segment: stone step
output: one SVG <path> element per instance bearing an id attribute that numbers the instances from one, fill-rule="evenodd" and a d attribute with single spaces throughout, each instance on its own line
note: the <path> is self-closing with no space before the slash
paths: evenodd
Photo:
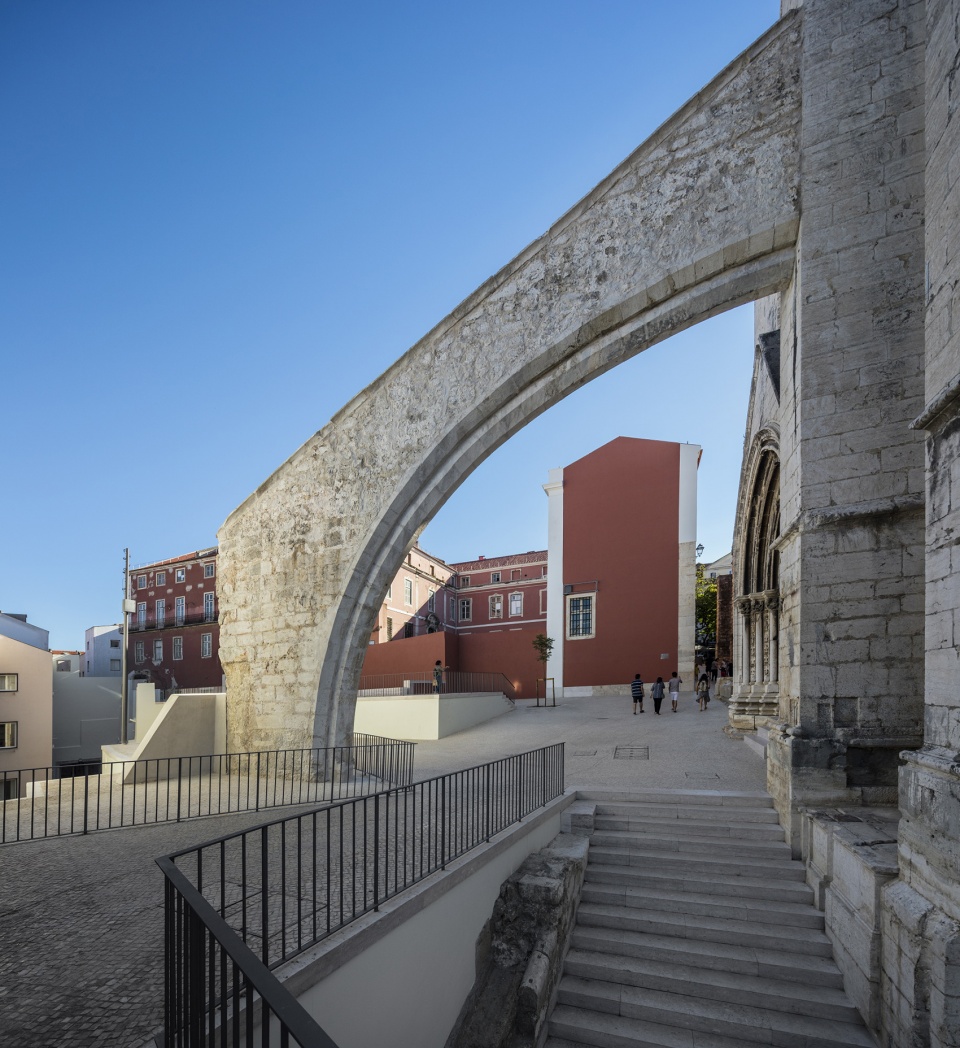
<path id="1" fill-rule="evenodd" d="M 728 854 L 720 855 L 663 850 L 639 844 L 628 849 L 604 847 L 595 847 L 591 844 L 589 851 L 589 863 L 598 865 L 638 867 L 651 870 L 668 869 L 684 874 L 702 873 L 730 877 L 744 876 L 759 878 L 771 877 L 791 881 L 805 881 L 805 870 L 803 864 L 787 856 L 782 858 L 760 858 L 749 856 L 734 857 Z"/>
<path id="2" fill-rule="evenodd" d="M 596 815 L 604 817 L 617 816 L 631 818 L 654 818 L 672 820 L 677 822 L 696 821 L 719 821 L 736 824 L 757 823 L 779 825 L 778 813 L 771 807 L 738 807 L 734 809 L 722 809 L 707 806 L 642 803 L 606 803 L 597 805 Z"/>
<path id="3" fill-rule="evenodd" d="M 726 1036 L 720 1033 L 695 1031 L 683 1026 L 652 1022 L 635 1018 L 590 1011 L 558 1005 L 554 1010 L 549 1023 L 550 1036 L 545 1043 L 545 1048 L 655 1048 L 743 1048 L 745 1043 L 758 1043 L 740 1036 Z M 765 1043 L 776 1045 L 796 1045 L 811 1048 L 821 1045 L 861 1048 L 877 1048 L 873 1039 L 862 1040 L 865 1031 L 856 1035 L 857 1039 L 845 1043 L 834 1040 L 786 1040 L 772 1031 Z M 834 1024 L 845 1027 L 850 1024 Z"/>
<path id="4" fill-rule="evenodd" d="M 818 956 L 833 957 L 831 943 L 823 932 L 815 929 L 780 926 L 769 926 L 732 919 L 684 914 L 665 910 L 639 909 L 582 902 L 578 910 L 577 925 L 610 927 L 662 936 L 675 936 L 682 939 L 711 941 L 772 950 L 781 949 Z"/>
<path id="5" fill-rule="evenodd" d="M 631 909 L 651 909 L 697 915 L 721 917 L 749 922 L 824 929 L 824 914 L 807 902 L 790 902 L 761 900 L 754 897 L 730 898 L 715 894 L 647 888 L 625 888 L 608 884 L 593 884 L 588 881 L 582 886 L 581 901 L 611 906 L 624 906 Z"/>
<path id="6" fill-rule="evenodd" d="M 785 842 L 784 832 L 779 823 L 732 823 L 719 820 L 687 820 L 621 815 L 599 815 L 594 816 L 593 824 L 596 831 L 627 831 L 635 833 L 650 833 L 673 836 L 681 835 L 686 838 L 717 838 L 737 840 L 764 840 Z"/>
<path id="7" fill-rule="evenodd" d="M 683 871 L 667 866 L 647 867 L 588 863 L 586 878 L 591 883 L 690 891 L 700 893 L 792 902 L 812 903 L 814 893 L 804 882 L 796 880 L 780 882 L 745 876 L 720 876 L 708 871 Z"/>
<path id="8" fill-rule="evenodd" d="M 786 1013 L 774 1009 L 730 1003 L 653 989 L 564 976 L 558 987 L 558 1006 L 615 1016 L 731 1038 L 740 1038 L 741 1043 L 763 1043 L 806 1048 L 813 1044 L 827 1048 L 876 1048 L 876 1043 L 862 1024 Z M 575 1028 L 564 1028 L 563 1016 L 551 1018 L 550 1029 L 562 1036 L 584 1039 Z"/>
<path id="9" fill-rule="evenodd" d="M 843 987 L 842 977 L 832 958 L 810 954 L 787 954 L 781 948 L 768 949 L 723 942 L 679 938 L 630 930 L 617 925 L 613 926 L 578 924 L 572 932 L 572 946 L 579 949 L 615 954 L 624 957 L 638 957 L 669 967 L 676 965 L 691 965 L 728 972 L 838 989 Z"/>
<path id="10" fill-rule="evenodd" d="M 647 789 L 621 790 L 587 789 L 577 791 L 578 799 L 599 804 L 624 803 L 706 807 L 717 810 L 743 807 L 762 808 L 773 808 L 773 798 L 764 791 L 673 790 L 646 788 Z"/>
<path id="11" fill-rule="evenodd" d="M 734 855 L 758 858 L 780 858 L 791 859 L 791 851 L 786 842 L 778 839 L 760 840 L 727 839 L 718 836 L 671 833 L 670 828 L 664 829 L 657 828 L 644 831 L 617 829 L 596 829 L 591 837 L 591 848 L 627 848 L 646 847 L 663 852 L 677 852 L 693 854 Z"/>
<path id="12" fill-rule="evenodd" d="M 577 978 L 641 987 L 692 997 L 775 1010 L 779 1012 L 859 1024 L 861 1020 L 858 1012 L 841 989 L 833 989 L 714 970 L 692 965 L 676 965 L 669 968 L 647 958 L 627 958 L 575 948 L 568 953 L 563 973 Z"/>

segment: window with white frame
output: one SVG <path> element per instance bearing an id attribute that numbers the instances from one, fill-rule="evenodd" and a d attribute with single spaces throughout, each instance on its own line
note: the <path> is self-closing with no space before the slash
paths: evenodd
<path id="1" fill-rule="evenodd" d="M 543 565 L 541 571 L 541 577 L 546 577 L 548 572 L 548 567 L 547 565 Z"/>
<path id="2" fill-rule="evenodd" d="M 156 573 L 156 577 L 155 581 L 157 586 L 162 586 L 166 584 L 166 575 L 165 571 L 159 571 Z"/>
<path id="3" fill-rule="evenodd" d="M 137 588 L 142 589 L 146 588 L 147 584 L 147 574 L 140 574 L 137 578 Z"/>
<path id="4" fill-rule="evenodd" d="M 175 661 L 179 661 L 183 659 L 183 638 L 180 636 L 176 636 L 172 638 L 172 659 Z"/>
<path id="5" fill-rule="evenodd" d="M 509 595 L 509 617 L 522 617 L 523 613 L 523 594 L 520 592 L 514 592 Z"/>
<path id="6" fill-rule="evenodd" d="M 386 597 L 387 600 L 392 600 L 392 582 L 388 587 Z"/>
<path id="7" fill-rule="evenodd" d="M 179 596 L 175 598 L 175 625 L 182 626 L 185 621 L 185 596 Z"/>
<path id="8" fill-rule="evenodd" d="M 159 663 L 163 661 L 163 640 L 159 638 L 154 640 L 153 645 L 153 659 L 154 663 Z"/>
<path id="9" fill-rule="evenodd" d="M 503 615 L 503 598 L 501 594 L 497 594 L 489 596 L 489 619 L 502 619 Z"/>
<path id="10" fill-rule="evenodd" d="M 454 595 L 450 595 L 448 599 L 448 612 L 449 620 L 454 623 L 457 621 L 457 599 Z"/>
<path id="11" fill-rule="evenodd" d="M 472 598 L 461 598 L 459 602 L 459 618 L 461 622 L 468 622 L 472 621 Z"/>
<path id="12" fill-rule="evenodd" d="M 181 583 L 185 582 L 185 578 L 186 570 L 183 566 L 175 570 L 175 580 L 177 583 Z"/>
<path id="13" fill-rule="evenodd" d="M 567 638 L 572 639 L 594 637 L 595 631 L 594 595 L 572 595 L 567 595 Z"/>
<path id="14" fill-rule="evenodd" d="M 491 572 L 490 580 L 491 584 L 496 584 L 501 582 L 501 572 L 497 571 L 498 572 Z"/>
<path id="15" fill-rule="evenodd" d="M 468 588 L 471 584 L 471 578 L 468 576 L 461 576 L 459 582 L 459 588 Z"/>
<path id="16" fill-rule="evenodd" d="M 203 564 L 204 570 L 204 578 L 213 578 L 215 575 L 215 563 L 211 562 Z"/>
<path id="17" fill-rule="evenodd" d="M 413 581 L 409 578 L 404 578 L 404 604 L 411 607 L 413 603 Z"/>
<path id="18" fill-rule="evenodd" d="M 145 647 L 143 641 L 139 640 L 135 642 L 135 650 L 134 659 L 136 664 L 142 664 L 145 658 Z"/>
<path id="19" fill-rule="evenodd" d="M 428 597 L 427 606 L 429 612 L 435 612 L 436 608 L 436 594 L 434 589 L 428 589 Z"/>
<path id="20" fill-rule="evenodd" d="M 547 611 L 547 590 L 542 588 L 539 592 L 540 598 L 540 615 L 546 615 Z"/>
<path id="21" fill-rule="evenodd" d="M 166 603 L 165 598 L 155 601 L 155 615 L 156 627 L 161 630 L 165 625 Z"/>
<path id="22" fill-rule="evenodd" d="M 215 616 L 215 610 L 214 606 L 215 596 L 214 592 L 206 592 L 204 595 L 204 621 L 213 621 Z"/>
<path id="23" fill-rule="evenodd" d="M 122 668 L 121 661 L 120 659 L 110 659 L 110 668 L 111 672 L 120 672 Z"/>
<path id="24" fill-rule="evenodd" d="M 120 648 L 120 643 L 119 639 L 111 639 L 108 645 L 112 648 Z"/>
<path id="25" fill-rule="evenodd" d="M 387 640 L 389 641 L 393 639 L 393 632 L 394 630 L 392 617 L 386 617 L 386 630 Z"/>
<path id="26" fill-rule="evenodd" d="M 18 691 L 18 673 L 0 673 L 0 692 L 14 692 Z"/>
<path id="27" fill-rule="evenodd" d="M 146 627 L 146 611 L 147 607 L 146 602 L 137 603 L 137 624 L 138 628 L 143 629 Z"/>
<path id="28" fill-rule="evenodd" d="M 0 749 L 17 747 L 18 726 L 18 722 L 0 722 Z"/>
<path id="29" fill-rule="evenodd" d="M 212 633 L 201 634 L 201 658 L 208 658 L 212 657 Z"/>

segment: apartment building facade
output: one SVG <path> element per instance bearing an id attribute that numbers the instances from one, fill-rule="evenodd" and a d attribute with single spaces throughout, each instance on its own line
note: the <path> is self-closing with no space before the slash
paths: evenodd
<path id="1" fill-rule="evenodd" d="M 28 777 L 3 775 L 16 770 L 50 767 L 52 762 L 52 670 L 48 631 L 28 622 L 27 615 L 0 613 L 0 800 L 13 799 L 24 794 Z"/>
<path id="2" fill-rule="evenodd" d="M 127 668 L 133 682 L 150 682 L 168 694 L 184 688 L 222 687 L 223 677 L 219 656 L 219 612 L 216 587 L 217 547 L 213 547 L 130 569 L 129 594 L 137 609 L 130 617 L 127 638 Z"/>

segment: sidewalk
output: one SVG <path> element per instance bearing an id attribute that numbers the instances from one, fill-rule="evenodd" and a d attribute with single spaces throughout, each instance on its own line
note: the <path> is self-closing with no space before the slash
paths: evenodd
<path id="1" fill-rule="evenodd" d="M 306 810 L 302 806 L 170 824 L 140 827 L 0 847 L 0 873 L 4 886 L 0 908 L 0 1043 L 23 1048 L 141 1048 L 161 1025 L 163 981 L 162 877 L 153 860 L 158 856 L 226 833 Z M 414 777 L 423 779 L 556 742 L 565 742 L 567 787 L 654 787 L 699 789 L 756 790 L 765 788 L 763 760 L 722 732 L 727 709 L 716 700 L 701 714 L 691 692 L 684 692 L 677 715 L 670 712 L 668 699 L 659 718 L 653 714 L 652 699 L 645 702 L 645 714 L 634 716 L 629 695 L 559 701 L 557 708 L 538 708 L 525 700 L 496 720 L 443 740 L 417 744 Z"/>

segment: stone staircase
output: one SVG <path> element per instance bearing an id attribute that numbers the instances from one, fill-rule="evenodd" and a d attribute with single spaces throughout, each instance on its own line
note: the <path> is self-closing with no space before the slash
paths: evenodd
<path id="1" fill-rule="evenodd" d="M 876 1043 L 843 991 L 842 981 L 801 863 L 793 860 L 767 793 L 727 793 L 695 791 L 640 791 L 631 795 L 581 792 L 579 798 L 596 804 L 587 871 L 571 945 L 549 1023 L 547 1048 L 661 1046 L 672 1048 L 737 1048 L 756 1045 L 876 1048 Z"/>

